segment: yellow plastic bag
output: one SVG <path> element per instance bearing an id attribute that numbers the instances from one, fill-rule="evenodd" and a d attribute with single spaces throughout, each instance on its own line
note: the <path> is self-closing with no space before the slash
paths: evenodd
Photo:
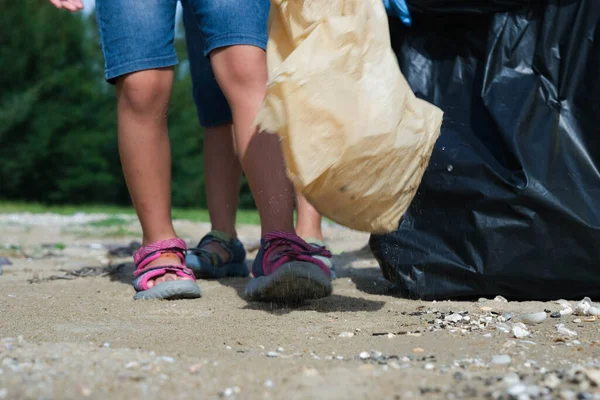
<path id="1" fill-rule="evenodd" d="M 268 93 L 256 121 L 260 129 L 279 134 L 290 179 L 321 214 L 346 227 L 372 233 L 383 233 L 395 230 L 401 217 L 414 197 L 440 132 L 442 112 L 434 106 L 416 98 L 401 73 L 390 44 L 387 15 L 381 0 L 272 0 L 267 51 L 269 74 Z"/>

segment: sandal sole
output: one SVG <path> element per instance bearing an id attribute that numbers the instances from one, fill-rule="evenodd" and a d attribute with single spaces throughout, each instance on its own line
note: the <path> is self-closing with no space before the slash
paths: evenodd
<path id="1" fill-rule="evenodd" d="M 156 299 L 167 300 L 190 299 L 201 298 L 201 291 L 199 286 L 195 282 L 185 279 L 187 280 L 178 280 L 159 283 L 159 284 L 147 290 L 138 292 L 134 297 L 135 300 L 151 300 Z"/>
<path id="2" fill-rule="evenodd" d="M 247 284 L 244 293 L 249 300 L 270 302 L 268 301 L 283 302 L 299 302 L 327 297 L 332 294 L 332 289 L 331 278 L 324 273 L 319 267 L 313 264 L 305 262 L 292 262 L 282 266 L 271 275 L 254 278 Z"/>

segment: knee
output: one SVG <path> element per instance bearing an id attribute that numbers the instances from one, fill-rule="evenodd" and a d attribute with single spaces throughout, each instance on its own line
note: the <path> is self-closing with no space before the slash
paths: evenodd
<path id="1" fill-rule="evenodd" d="M 149 115 L 166 114 L 171 94 L 172 80 L 172 70 L 147 70 L 133 73 L 120 78 L 117 82 L 117 93 L 119 109 L 130 112 L 137 115 Z"/>
<path id="2" fill-rule="evenodd" d="M 222 49 L 215 51 L 215 54 L 211 54 L 211 60 L 215 74 L 223 91 L 231 102 L 231 96 L 246 96 L 250 92 L 254 92 L 258 91 L 262 92 L 266 89 L 267 77 L 266 57 L 263 50 L 252 46 L 234 46 Z"/>

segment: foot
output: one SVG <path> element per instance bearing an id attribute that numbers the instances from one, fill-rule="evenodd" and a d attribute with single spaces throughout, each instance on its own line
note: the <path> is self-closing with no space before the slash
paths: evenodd
<path id="1" fill-rule="evenodd" d="M 246 285 L 245 294 L 250 300 L 269 301 L 298 302 L 329 296 L 332 292 L 331 271 L 322 258 L 331 257 L 331 253 L 323 247 L 319 247 L 309 244 L 294 234 L 282 232 L 273 232 L 268 234 L 263 238 L 262 245 L 255 259 L 252 270 L 253 279 Z"/>
<path id="2" fill-rule="evenodd" d="M 317 248 L 324 248 L 330 253 L 326 256 L 320 256 L 318 255 L 314 257 L 323 262 L 331 271 L 332 279 L 336 279 L 335 268 L 333 261 L 331 249 L 327 245 L 323 239 L 306 237 L 302 238 L 309 244 Z"/>
<path id="3" fill-rule="evenodd" d="M 242 243 L 236 238 L 234 238 L 222 232 L 212 231 L 205 236 L 200 242 L 197 247 L 189 250 L 186 258 L 186 262 L 188 266 L 194 273 L 197 278 L 208 279 L 213 279 L 227 277 L 245 277 L 250 274 L 245 262 L 246 256 L 246 252 Z"/>
<path id="4" fill-rule="evenodd" d="M 181 266 L 183 265 L 180 259 L 177 255 L 170 253 L 162 254 L 161 253 L 160 257 L 146 265 L 143 269 L 144 270 L 167 265 Z M 147 286 L 151 288 L 160 283 L 169 281 L 186 279 L 188 278 L 181 277 L 174 273 L 165 273 L 165 274 L 149 280 Z"/>
<path id="5" fill-rule="evenodd" d="M 142 247 L 134 254 L 134 260 L 136 267 L 133 284 L 136 291 L 135 299 L 165 299 L 196 298 L 201 296 L 200 289 L 196 283 L 193 273 L 185 265 L 186 244 L 180 239 L 170 239 L 156 242 Z"/>

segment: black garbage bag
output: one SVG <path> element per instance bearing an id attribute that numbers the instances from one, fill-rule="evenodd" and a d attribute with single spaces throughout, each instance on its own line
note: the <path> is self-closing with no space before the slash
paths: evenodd
<path id="1" fill-rule="evenodd" d="M 391 28 L 393 43 L 403 73 L 417 95 L 439 106 L 445 113 L 442 132 L 417 195 L 395 233 L 371 238 L 370 244 L 386 278 L 394 284 L 401 295 L 428 300 L 503 295 L 510 298 L 546 300 L 560 298 L 600 297 L 600 78 L 600 0 L 564 1 L 551 0 L 545 4 L 529 5 L 526 9 L 475 18 L 415 15 L 413 28 L 407 29 L 393 22 Z"/>
<path id="2" fill-rule="evenodd" d="M 459 13 L 480 14 L 501 12 L 523 7 L 537 1 L 538 2 L 546 0 L 405 0 L 411 13 L 429 13 L 450 14 Z"/>

